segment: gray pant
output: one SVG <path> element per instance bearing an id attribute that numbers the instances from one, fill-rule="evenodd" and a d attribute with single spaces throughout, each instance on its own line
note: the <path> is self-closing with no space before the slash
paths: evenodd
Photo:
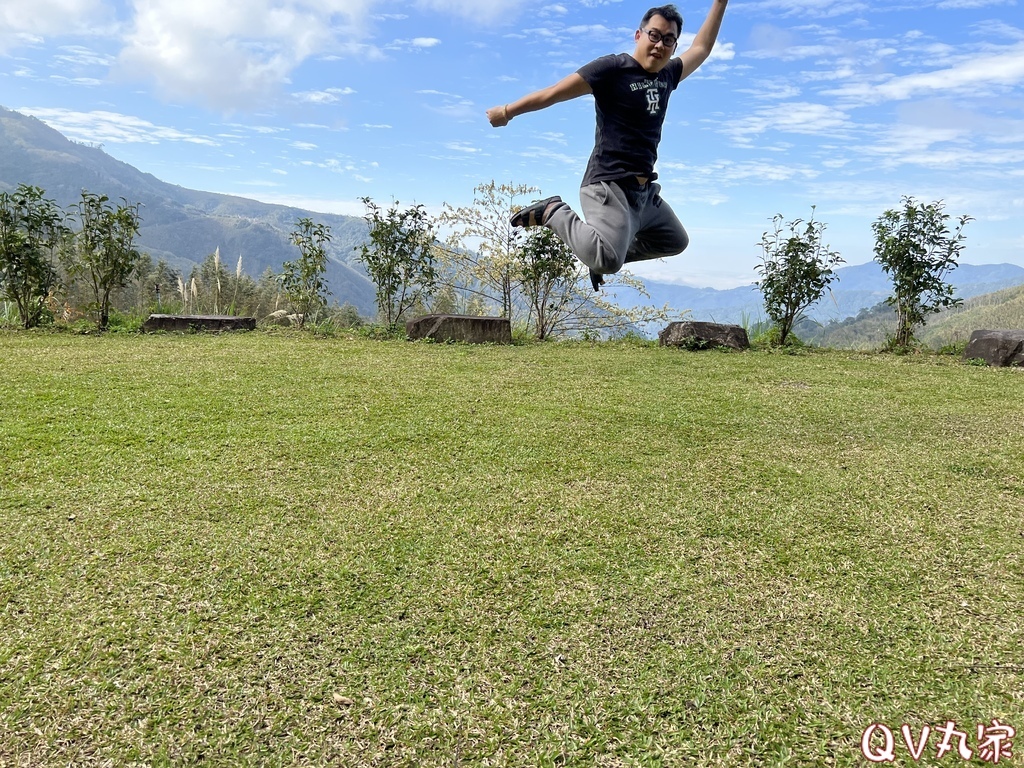
<path id="1" fill-rule="evenodd" d="M 617 273 L 625 263 L 674 256 L 685 250 L 689 242 L 687 233 L 670 207 L 660 196 L 661 185 L 651 182 L 643 186 L 623 186 L 615 183 L 601 182 L 581 188 L 580 197 L 584 220 L 566 204 L 559 205 L 551 214 L 546 223 L 569 247 L 578 258 L 594 272 L 601 274 Z"/>

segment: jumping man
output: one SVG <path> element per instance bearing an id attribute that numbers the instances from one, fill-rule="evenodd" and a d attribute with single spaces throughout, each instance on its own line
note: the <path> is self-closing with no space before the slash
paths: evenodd
<path id="1" fill-rule="evenodd" d="M 689 76 L 709 57 L 720 29 L 728 0 L 714 0 L 711 9 L 689 48 L 672 59 L 684 21 L 674 4 L 652 8 L 644 16 L 634 36 L 634 54 L 609 55 L 598 58 L 557 83 L 507 104 L 487 110 L 487 118 L 493 127 L 505 127 L 514 117 L 588 94 L 595 95 L 597 123 L 595 145 L 582 182 L 580 198 L 585 221 L 556 195 L 520 210 L 510 221 L 516 227 L 546 226 L 555 232 L 590 270 L 595 291 L 603 281 L 602 275 L 617 273 L 625 263 L 677 255 L 686 249 L 690 239 L 680 221 L 660 196 L 661 187 L 654 169 L 669 97 L 683 79 Z"/>

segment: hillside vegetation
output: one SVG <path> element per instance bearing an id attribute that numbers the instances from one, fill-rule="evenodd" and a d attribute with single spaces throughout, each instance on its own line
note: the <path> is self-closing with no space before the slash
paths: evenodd
<path id="1" fill-rule="evenodd" d="M 895 730 L 899 764 L 912 764 L 898 729 L 956 724 L 977 751 L 977 724 L 1009 723 L 1020 732 L 1024 670 L 1023 445 L 1016 417 L 1024 394 L 1022 371 L 969 367 L 949 358 L 841 354 L 688 353 L 635 344 L 542 344 L 509 348 L 383 342 L 289 334 L 105 336 L 0 332 L 0 463 L 0 765 L 311 766 L 860 766 L 863 731 L 876 722 Z M 942 737 L 932 731 L 924 763 L 933 765 Z"/>
<path id="2" fill-rule="evenodd" d="M 944 310 L 930 318 L 917 334 L 920 341 L 935 350 L 945 346 L 966 343 L 973 331 L 991 329 L 1024 329 L 1024 286 L 1016 286 L 965 300 L 960 306 Z M 839 349 L 874 350 L 882 348 L 896 329 L 895 313 L 889 305 L 881 304 L 845 321 L 826 325 L 807 324 L 797 329 L 802 338 L 820 346 Z"/>
<path id="3" fill-rule="evenodd" d="M 962 306 L 944 311 L 928 324 L 921 334 L 922 341 L 934 347 L 949 343 L 967 341 L 973 331 L 981 329 L 1024 329 L 1024 285 L 967 300 Z"/>

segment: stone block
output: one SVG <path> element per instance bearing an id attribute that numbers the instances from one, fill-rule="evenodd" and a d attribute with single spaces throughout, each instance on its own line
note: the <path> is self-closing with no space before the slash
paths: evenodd
<path id="1" fill-rule="evenodd" d="M 250 331 L 256 329 L 256 319 L 249 317 L 221 316 L 209 315 L 174 315 L 152 314 L 143 325 L 143 332 L 166 331 L 178 332 L 201 331 Z"/>
<path id="2" fill-rule="evenodd" d="M 454 315 L 430 315 L 407 321 L 406 326 L 407 337 L 411 340 L 429 339 L 442 342 L 488 343 L 507 344 L 512 343 L 511 324 L 507 318 Z"/>
<path id="3" fill-rule="evenodd" d="M 973 332 L 963 356 L 965 360 L 976 359 L 982 359 L 992 366 L 1024 366 L 1024 330 L 978 330 Z"/>
<path id="4" fill-rule="evenodd" d="M 750 345 L 746 331 L 742 326 L 693 321 L 683 321 L 672 323 L 659 333 L 659 346 L 671 346 L 694 350 L 724 347 L 739 350 L 748 349 Z"/>

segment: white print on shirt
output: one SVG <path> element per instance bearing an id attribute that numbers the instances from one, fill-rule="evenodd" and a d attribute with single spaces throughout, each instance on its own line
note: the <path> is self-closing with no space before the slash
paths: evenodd
<path id="1" fill-rule="evenodd" d="M 660 93 L 656 88 L 652 88 L 647 91 L 647 98 L 649 114 L 653 116 L 657 115 L 659 113 L 660 105 Z"/>
<path id="2" fill-rule="evenodd" d="M 661 106 L 660 90 L 666 87 L 664 84 L 657 81 L 648 81 L 644 82 L 635 82 L 631 84 L 631 90 L 635 92 L 646 88 L 646 93 L 648 109 L 650 115 L 655 116 L 659 114 Z"/>

